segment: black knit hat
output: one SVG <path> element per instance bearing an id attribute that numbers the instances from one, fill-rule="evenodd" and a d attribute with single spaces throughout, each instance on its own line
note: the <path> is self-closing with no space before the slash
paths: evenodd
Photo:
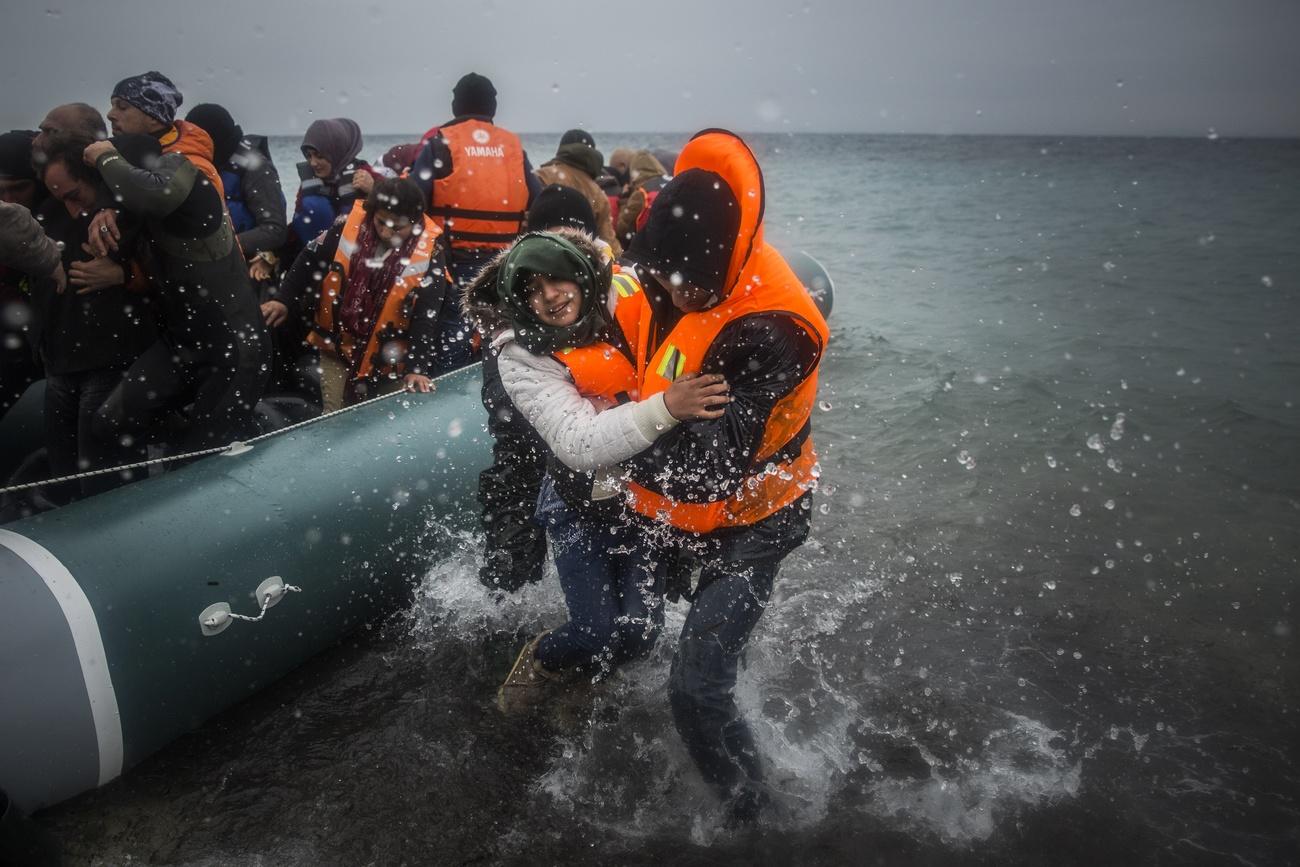
<path id="1" fill-rule="evenodd" d="M 453 89 L 452 113 L 456 117 L 470 115 L 494 117 L 497 110 L 497 92 L 490 79 L 477 73 L 472 72 L 462 76 Z"/>
<path id="2" fill-rule="evenodd" d="M 576 190 L 557 184 L 550 184 L 537 195 L 527 213 L 527 227 L 533 231 L 545 231 L 561 226 L 570 226 L 581 230 L 594 237 L 598 234 L 594 213 L 588 199 Z"/>
<path id="3" fill-rule="evenodd" d="M 196 125 L 208 133 L 213 142 L 214 151 L 213 164 L 222 170 L 229 162 L 243 136 L 243 130 L 234 120 L 228 110 L 219 104 L 201 103 L 190 110 L 186 116 L 187 121 Z"/>
<path id="4" fill-rule="evenodd" d="M 594 139 L 591 134 L 584 130 L 575 128 L 567 131 L 562 135 L 559 144 L 561 146 L 569 144 L 580 143 L 592 148 L 596 147 Z"/>
<path id="5" fill-rule="evenodd" d="M 725 298 L 727 272 L 740 227 L 740 206 L 729 185 L 718 174 L 701 169 L 691 169 L 672 179 L 655 198 L 644 227 L 634 238 L 628 257 L 654 273 L 670 279 L 674 277 Z"/>
<path id="6" fill-rule="evenodd" d="M 17 181 L 22 180 L 34 180 L 36 176 L 32 162 L 32 142 L 37 134 L 35 131 L 23 131 L 15 130 L 0 135 L 0 179 Z"/>

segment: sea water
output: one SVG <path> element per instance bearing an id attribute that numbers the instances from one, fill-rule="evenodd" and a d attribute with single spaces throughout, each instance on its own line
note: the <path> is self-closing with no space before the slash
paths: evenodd
<path id="1" fill-rule="evenodd" d="M 463 556 L 430 566 L 410 610 L 357 636 L 143 764 L 120 781 L 42 816 L 81 862 L 186 864 L 665 863 L 1288 863 L 1300 858 L 1295 596 L 1300 510 L 1300 142 L 1258 140 L 792 135 L 751 139 L 766 174 L 768 238 L 780 249 L 809 251 L 833 273 L 837 297 L 813 429 L 823 468 L 810 541 L 785 562 L 771 603 L 751 641 L 736 692 L 765 756 L 775 804 L 758 832 L 730 834 L 673 729 L 664 688 L 683 605 L 670 607 L 667 630 L 651 659 L 527 722 L 501 718 L 494 692 L 523 638 L 564 618 L 555 578 L 497 602 L 476 583 L 481 538 L 463 536 Z M 597 134 L 599 146 L 681 146 L 685 137 Z M 275 139 L 274 154 L 292 201 L 297 140 Z M 553 152 L 558 136 L 524 136 L 534 166 Z M 370 159 L 408 136 L 369 140 Z"/>

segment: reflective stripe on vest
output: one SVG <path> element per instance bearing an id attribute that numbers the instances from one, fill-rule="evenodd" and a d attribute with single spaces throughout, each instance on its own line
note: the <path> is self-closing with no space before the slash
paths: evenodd
<path id="1" fill-rule="evenodd" d="M 524 169 L 524 150 L 517 135 L 484 121 L 469 119 L 441 127 L 439 133 L 451 151 L 452 171 L 446 178 L 434 180 L 429 214 L 448 233 L 449 245 L 454 249 L 470 247 L 504 248 L 510 244 L 521 230 L 526 213 L 528 192 Z"/>
<path id="2" fill-rule="evenodd" d="M 362 352 L 358 355 L 355 337 L 342 325 L 338 315 L 351 267 L 351 260 L 359 248 L 359 235 L 365 221 L 369 216 L 360 202 L 353 207 L 343 228 L 333 262 L 324 280 L 313 326 L 306 339 L 314 346 L 334 350 L 353 370 L 353 378 L 360 379 L 375 375 L 397 374 L 402 372 L 409 345 L 410 314 L 418 289 L 425 283 L 430 261 L 436 250 L 436 241 L 442 232 L 429 217 L 424 218 L 422 232 L 406 263 L 388 290 Z"/>

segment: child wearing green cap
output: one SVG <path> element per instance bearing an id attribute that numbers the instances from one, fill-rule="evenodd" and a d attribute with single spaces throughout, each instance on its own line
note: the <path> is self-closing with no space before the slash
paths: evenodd
<path id="1" fill-rule="evenodd" d="M 569 621 L 528 641 L 498 694 L 498 706 L 507 714 L 535 705 L 559 682 L 577 676 L 598 680 L 618 665 L 648 653 L 662 628 L 662 595 L 645 526 L 623 509 L 618 464 L 651 446 L 657 437 L 681 423 L 719 417 L 728 399 L 726 382 L 718 375 L 683 377 L 661 395 L 635 400 L 637 379 L 625 327 L 633 300 L 611 291 L 611 264 L 592 238 L 574 229 L 525 234 L 480 273 L 465 290 L 465 311 L 496 353 L 503 384 L 514 405 L 552 451 L 536 515 L 547 529 L 569 612 Z"/>

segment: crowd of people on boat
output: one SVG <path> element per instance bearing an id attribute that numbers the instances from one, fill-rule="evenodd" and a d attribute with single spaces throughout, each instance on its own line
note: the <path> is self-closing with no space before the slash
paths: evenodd
<path id="1" fill-rule="evenodd" d="M 527 641 L 496 696 L 504 713 L 523 714 L 557 692 L 599 682 L 652 650 L 663 628 L 665 600 L 688 599 L 691 606 L 673 659 L 669 688 L 673 718 L 690 754 L 735 823 L 753 823 L 769 798 L 754 737 L 732 698 L 741 653 L 770 598 L 781 561 L 807 538 L 818 471 L 811 435 L 811 410 L 829 329 L 808 293 L 763 235 L 764 188 L 758 161 L 740 137 L 720 129 L 700 132 L 677 155 L 616 149 L 607 162 L 587 131 L 565 132 L 553 157 L 534 170 L 518 135 L 495 123 L 498 92 L 485 76 L 468 73 L 454 86 L 450 119 L 369 164 L 358 124 L 348 118 L 316 119 L 303 134 L 297 193 L 289 209 L 265 136 L 246 134 L 224 106 L 202 103 L 181 117 L 182 94 L 167 76 L 151 71 L 117 83 L 106 117 L 83 102 L 57 106 L 32 130 L 0 135 L 0 306 L 4 336 L 0 415 L 41 377 L 49 472 L 79 479 L 50 489 L 53 505 L 104 491 L 131 479 L 131 472 L 85 472 L 136 463 L 154 450 L 185 456 L 217 449 L 283 417 L 330 412 L 399 390 L 429 392 L 438 376 L 481 359 L 493 464 L 481 474 L 479 489 L 485 544 L 479 580 L 500 595 L 541 580 L 550 548 L 570 619 Z"/>

